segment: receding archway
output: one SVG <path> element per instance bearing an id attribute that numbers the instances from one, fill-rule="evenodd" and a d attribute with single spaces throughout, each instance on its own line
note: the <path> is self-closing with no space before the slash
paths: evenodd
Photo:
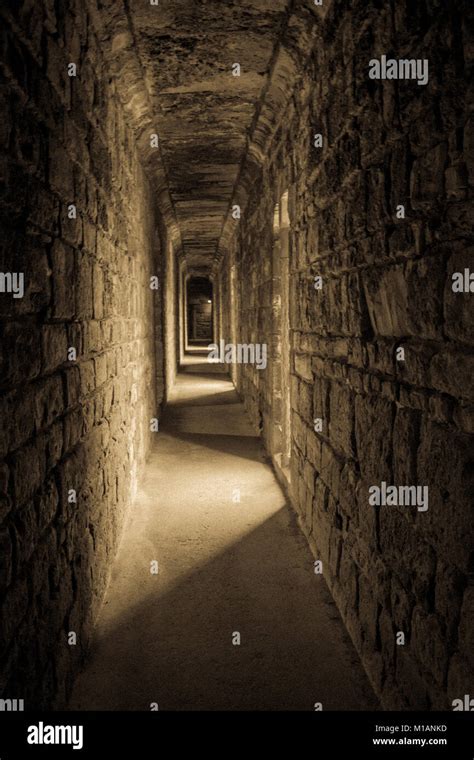
<path id="1" fill-rule="evenodd" d="M 186 308 L 187 312 L 186 329 L 186 342 L 189 347 L 206 347 L 213 339 L 213 285 L 211 281 L 208 277 L 196 276 L 192 276 L 187 280 L 186 287 Z"/>

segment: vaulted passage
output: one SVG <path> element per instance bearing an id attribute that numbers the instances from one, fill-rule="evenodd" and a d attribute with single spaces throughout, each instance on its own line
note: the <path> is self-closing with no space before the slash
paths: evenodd
<path id="1" fill-rule="evenodd" d="M 449 710 L 474 689 L 474 525 L 472 517 L 474 407 L 472 217 L 474 122 L 468 102 L 473 43 L 466 2 L 395 1 L 197 0 L 4 0 L 0 9 L 0 219 L 0 702 L 23 698 L 26 709 L 199 710 Z"/>

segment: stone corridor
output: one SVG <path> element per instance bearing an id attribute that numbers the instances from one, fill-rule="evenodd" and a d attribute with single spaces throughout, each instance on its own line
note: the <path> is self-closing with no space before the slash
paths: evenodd
<path id="1" fill-rule="evenodd" d="M 155 701 L 161 710 L 313 710 L 317 701 L 327 709 L 339 709 L 343 693 L 345 709 L 359 710 L 376 708 L 377 702 L 321 576 L 314 573 L 313 558 L 271 470 L 265 461 L 263 449 L 227 376 L 208 374 L 208 367 L 200 365 L 202 374 L 179 374 L 161 430 L 144 473 L 143 484 L 130 514 L 94 639 L 89 664 L 78 680 L 70 707 L 77 709 L 112 710 L 148 710 Z M 158 575 L 149 574 L 149 558 L 159 557 Z M 232 634 L 241 633 L 240 646 L 232 645 Z"/>
<path id="2" fill-rule="evenodd" d="M 136 710 L 448 710 L 474 691 L 473 344 L 472 214 L 474 131 L 472 108 L 472 4 L 462 0 L 71 0 L 2 0 L 0 11 L 0 701 L 24 699 L 25 709 Z"/>

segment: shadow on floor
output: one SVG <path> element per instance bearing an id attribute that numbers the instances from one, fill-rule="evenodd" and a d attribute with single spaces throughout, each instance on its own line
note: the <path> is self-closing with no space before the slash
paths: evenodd
<path id="1" fill-rule="evenodd" d="M 204 362 L 182 365 L 180 368 L 180 373 L 212 375 L 220 374 L 223 375 L 228 375 L 228 369 L 226 365 L 217 363 L 213 364 L 206 361 Z"/>
<path id="2" fill-rule="evenodd" d="M 89 710 L 148 710 L 154 701 L 164 710 L 313 710 L 315 702 L 321 702 L 324 710 L 367 710 L 378 704 L 322 577 L 314 574 L 314 561 L 306 541 L 266 459 L 264 448 L 247 418 L 228 377 L 180 374 L 160 426 L 160 433 L 140 481 L 140 489 L 129 515 L 85 670 L 77 680 L 70 708 Z M 201 405 L 202 401 L 223 397 L 227 403 Z M 159 573 L 150 573 L 151 562 L 158 561 Z"/>
<path id="3" fill-rule="evenodd" d="M 314 702 L 321 702 L 325 710 L 356 710 L 375 709 L 377 704 L 361 666 L 335 612 L 334 604 L 320 576 L 315 576 L 308 550 L 302 564 L 300 550 L 301 534 L 290 511 L 283 507 L 275 515 L 215 557 L 192 570 L 182 573 L 176 583 L 170 580 L 176 570 L 162 562 L 158 576 L 149 575 L 149 556 L 136 557 L 135 567 L 139 598 L 106 619 L 91 651 L 89 667 L 79 679 L 71 709 L 149 710 L 151 702 L 157 702 L 161 710 L 314 710 Z M 181 541 L 193 553 L 192 540 L 183 535 Z M 288 535 L 293 536 L 292 551 L 288 551 Z M 241 645 L 231 643 L 239 633 Z"/>
<path id="4" fill-rule="evenodd" d="M 194 398 L 189 398 L 185 400 L 176 400 L 173 404 L 173 408 L 192 406 L 203 406 L 240 403 L 240 400 L 235 390 L 226 390 L 224 391 L 211 393 Z M 165 414 L 170 412 L 171 407 L 166 407 Z"/>
<path id="5" fill-rule="evenodd" d="M 226 454 L 229 461 L 229 471 L 232 465 L 232 459 L 243 459 L 265 465 L 269 459 L 262 446 L 259 438 L 252 436 L 245 437 L 246 445 L 242 447 L 242 435 L 201 433 L 196 433 L 174 430 L 168 451 L 173 452 L 175 456 L 185 456 L 197 449 L 206 449 L 208 456 L 212 458 L 213 453 Z"/>

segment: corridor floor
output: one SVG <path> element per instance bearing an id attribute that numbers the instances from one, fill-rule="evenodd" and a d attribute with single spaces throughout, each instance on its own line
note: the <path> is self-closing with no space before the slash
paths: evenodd
<path id="1" fill-rule="evenodd" d="M 375 697 L 322 578 L 314 574 L 313 559 L 265 456 L 259 439 L 251 427 L 229 379 L 220 366 L 204 364 L 205 359 L 194 354 L 181 369 L 158 433 L 156 445 L 141 479 L 141 488 L 128 520 L 85 670 L 78 678 L 69 708 L 84 710 L 149 710 L 153 702 L 162 710 L 314 710 L 315 703 L 321 703 L 324 710 L 364 710 L 378 707 Z M 158 560 L 158 574 L 150 573 L 151 561 Z M 240 646 L 233 642 L 240 633 Z"/>

